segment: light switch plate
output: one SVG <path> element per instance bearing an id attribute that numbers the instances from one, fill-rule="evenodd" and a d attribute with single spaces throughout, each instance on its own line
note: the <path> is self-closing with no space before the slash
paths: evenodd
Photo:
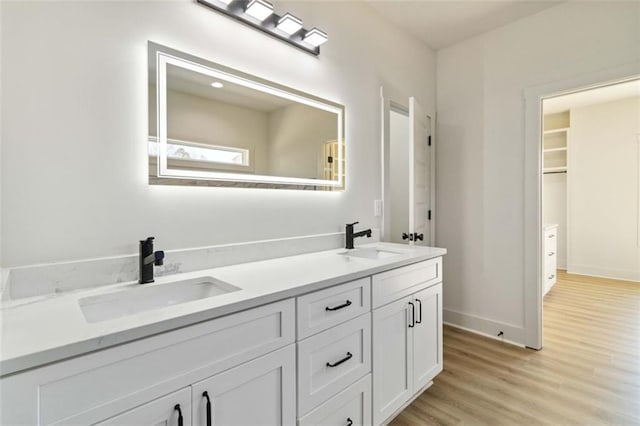
<path id="1" fill-rule="evenodd" d="M 383 205 L 382 200 L 374 200 L 374 216 L 377 217 L 381 217 L 382 215 L 382 207 Z"/>

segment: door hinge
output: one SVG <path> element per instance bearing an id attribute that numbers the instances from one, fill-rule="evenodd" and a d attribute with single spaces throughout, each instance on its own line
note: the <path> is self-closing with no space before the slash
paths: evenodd
<path id="1" fill-rule="evenodd" d="M 431 220 L 432 218 L 432 211 L 430 210 L 428 210 L 428 220 Z"/>
<path id="2" fill-rule="evenodd" d="M 431 146 L 432 142 L 431 138 L 432 138 L 430 134 L 428 137 L 428 146 Z"/>

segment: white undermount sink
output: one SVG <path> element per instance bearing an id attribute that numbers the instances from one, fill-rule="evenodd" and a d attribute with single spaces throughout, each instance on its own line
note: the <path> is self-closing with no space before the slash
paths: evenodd
<path id="1" fill-rule="evenodd" d="M 357 257 L 371 259 L 381 259 L 393 257 L 403 254 L 401 252 L 397 252 L 376 247 L 363 247 L 361 248 L 352 249 L 342 252 L 337 253 L 346 256 Z"/>
<path id="2" fill-rule="evenodd" d="M 86 297 L 79 300 L 79 304 L 87 322 L 91 323 L 114 319 L 143 312 L 162 308 L 221 295 L 240 290 L 240 288 L 208 276 L 200 277 L 162 284 L 147 284 L 128 289 L 106 294 Z"/>

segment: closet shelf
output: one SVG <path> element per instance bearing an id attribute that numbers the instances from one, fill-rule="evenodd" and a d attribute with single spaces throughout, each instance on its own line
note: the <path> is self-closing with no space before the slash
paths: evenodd
<path id="1" fill-rule="evenodd" d="M 546 153 L 555 152 L 567 151 L 567 147 L 565 146 L 566 147 L 550 148 L 544 149 L 545 154 Z"/>
<path id="2" fill-rule="evenodd" d="M 567 167 L 565 166 L 561 166 L 563 167 L 554 167 L 544 168 L 543 171 L 544 173 L 555 172 L 565 172 L 567 171 Z"/>
<path id="3" fill-rule="evenodd" d="M 561 128 L 546 130 L 543 131 L 543 134 L 552 134 L 557 133 L 566 132 L 570 129 L 567 127 L 565 128 Z"/>

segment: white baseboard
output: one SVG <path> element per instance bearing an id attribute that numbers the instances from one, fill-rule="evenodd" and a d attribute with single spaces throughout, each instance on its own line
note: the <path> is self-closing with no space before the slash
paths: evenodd
<path id="1" fill-rule="evenodd" d="M 587 265 L 569 265 L 566 272 L 573 274 L 584 275 L 611 279 L 640 282 L 640 270 L 618 269 L 602 268 L 602 267 Z"/>
<path id="2" fill-rule="evenodd" d="M 521 347 L 525 347 L 525 328 L 519 327 L 509 324 L 484 318 L 478 316 L 467 314 L 452 310 L 443 309 L 443 323 L 450 326 L 500 341 Z M 497 336 L 502 330 L 503 336 Z"/>

